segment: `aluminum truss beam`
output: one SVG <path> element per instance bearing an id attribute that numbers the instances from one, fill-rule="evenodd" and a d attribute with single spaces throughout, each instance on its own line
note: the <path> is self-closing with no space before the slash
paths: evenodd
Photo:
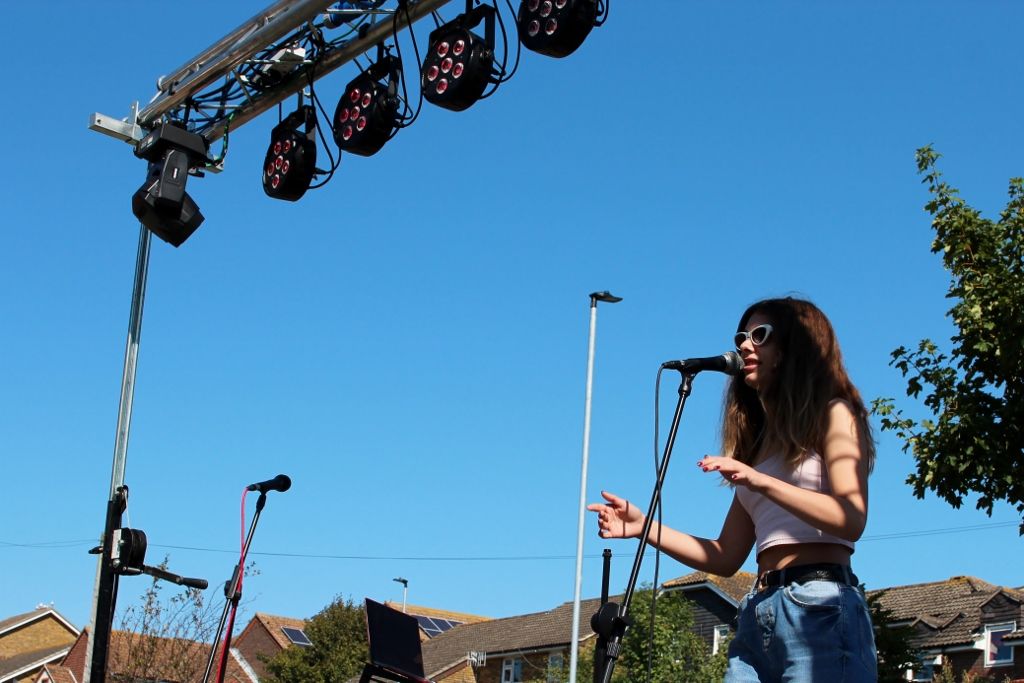
<path id="1" fill-rule="evenodd" d="M 186 112 L 197 97 L 224 87 L 238 87 L 243 94 L 238 103 L 205 106 L 220 110 L 214 118 L 205 117 L 194 129 L 211 143 L 223 136 L 229 124 L 231 129 L 237 129 L 287 98 L 300 92 L 310 83 L 310 73 L 314 82 L 371 49 L 391 35 L 393 26 L 403 29 L 446 4 L 451 0 L 408 0 L 406 8 L 400 8 L 398 2 L 390 9 L 373 9 L 361 13 L 367 17 L 380 15 L 385 19 L 368 21 L 350 41 L 326 44 L 315 59 L 294 70 L 273 86 L 265 89 L 254 88 L 239 77 L 239 69 L 257 61 L 255 55 L 309 37 L 316 26 L 317 17 L 326 13 L 335 0 L 279 0 L 167 75 L 158 79 L 157 92 L 144 108 L 134 106 L 130 116 L 121 120 L 99 113 L 92 114 L 89 125 L 91 129 L 134 144 L 161 121 L 167 119 L 184 120 Z"/>

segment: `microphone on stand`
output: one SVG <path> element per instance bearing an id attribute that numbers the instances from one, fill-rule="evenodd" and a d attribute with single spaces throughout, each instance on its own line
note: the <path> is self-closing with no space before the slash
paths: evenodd
<path id="1" fill-rule="evenodd" d="M 741 372 L 744 364 L 740 355 L 734 351 L 730 351 L 718 356 L 669 361 L 662 364 L 662 368 L 680 371 L 689 374 L 694 374 L 706 370 L 721 372 L 732 376 Z"/>
<path id="2" fill-rule="evenodd" d="M 247 487 L 247 491 L 258 491 L 261 493 L 265 493 L 269 491 L 274 491 L 285 492 L 291 487 L 291 479 L 286 475 L 280 474 L 272 479 L 252 484 Z"/>

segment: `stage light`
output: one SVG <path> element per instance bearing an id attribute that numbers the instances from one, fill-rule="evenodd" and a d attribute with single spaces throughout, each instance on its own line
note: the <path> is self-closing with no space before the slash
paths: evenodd
<path id="1" fill-rule="evenodd" d="M 145 227 L 162 239 L 176 247 L 180 246 L 202 223 L 204 219 L 196 204 L 185 190 L 190 168 L 203 164 L 207 161 L 207 143 L 203 137 L 170 123 L 163 123 L 137 144 L 135 155 L 150 162 L 147 180 L 132 196 L 132 212 Z"/>
<path id="2" fill-rule="evenodd" d="M 315 171 L 316 157 L 316 146 L 314 138 L 316 126 L 315 111 L 311 105 L 301 106 L 282 120 L 271 132 L 271 139 L 264 161 L 263 170 L 263 190 L 271 198 L 295 201 L 303 196 L 311 183 Z M 300 127 L 305 127 L 300 133 Z"/>
<path id="3" fill-rule="evenodd" d="M 595 0 L 522 0 L 517 17 L 517 25 L 521 43 L 529 50 L 553 57 L 564 57 L 575 51 L 583 42 L 596 24 L 597 14 L 597 4 Z"/>
<path id="4" fill-rule="evenodd" d="M 428 52 L 423 62 L 421 74 L 421 88 L 424 98 L 433 104 L 454 111 L 465 110 L 477 101 L 483 93 L 488 83 L 495 82 L 494 47 L 495 8 L 490 5 L 480 5 L 465 12 L 450 22 L 439 27 L 430 34 Z M 481 21 L 485 21 L 485 38 L 481 37 L 471 31 Z"/>
<path id="5" fill-rule="evenodd" d="M 397 96 L 398 81 L 401 76 L 401 63 L 396 57 L 384 56 L 382 46 L 378 54 L 378 61 L 349 83 L 338 103 L 334 116 L 334 139 L 341 150 L 364 156 L 374 155 L 389 140 L 398 123 L 399 100 Z M 386 84 L 381 81 L 385 77 L 389 78 Z"/>

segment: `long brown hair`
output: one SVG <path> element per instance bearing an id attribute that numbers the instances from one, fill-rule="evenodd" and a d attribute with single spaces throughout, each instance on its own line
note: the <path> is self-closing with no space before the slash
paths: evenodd
<path id="1" fill-rule="evenodd" d="M 874 465 L 875 449 L 867 412 L 859 392 L 848 377 L 833 327 L 822 311 L 810 301 L 788 297 L 760 301 L 751 305 L 743 314 L 738 325 L 738 331 L 744 331 L 749 320 L 756 312 L 767 317 L 774 329 L 768 343 L 777 346 L 779 359 L 770 385 L 763 388 L 761 396 L 740 377 L 732 378 L 726 392 L 722 431 L 723 454 L 751 465 L 761 447 L 767 444 L 781 450 L 787 461 L 794 466 L 812 450 L 822 454 L 829 421 L 829 404 L 838 398 L 850 404 L 856 420 L 860 445 L 870 471 Z"/>

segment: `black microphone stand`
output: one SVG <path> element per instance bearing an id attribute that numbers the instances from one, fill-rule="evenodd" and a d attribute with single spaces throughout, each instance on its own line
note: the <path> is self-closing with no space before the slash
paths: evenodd
<path id="1" fill-rule="evenodd" d="M 599 643 L 604 642 L 604 662 L 595 662 L 595 681 L 610 683 L 616 660 L 621 653 L 623 640 L 628 627 L 632 625 L 628 612 L 638 579 L 649 534 L 656 511 L 661 502 L 661 492 L 686 400 L 691 392 L 692 381 L 696 372 L 687 372 L 682 370 L 682 379 L 678 392 L 679 397 L 662 459 L 658 468 L 656 482 L 640 538 L 639 544 L 621 607 L 613 602 L 605 602 L 592 618 L 592 626 L 599 637 Z"/>
<path id="2" fill-rule="evenodd" d="M 244 572 L 244 565 L 259 518 L 266 502 L 266 492 L 261 492 L 256 504 L 256 510 L 248 531 L 239 562 L 235 567 L 231 578 L 225 585 L 225 604 L 214 639 L 202 683 L 208 683 L 221 639 L 230 612 L 232 615 L 231 626 L 228 631 L 221 655 L 221 661 L 217 679 L 217 683 L 223 683 L 230 646 L 231 632 L 234 620 L 233 615 L 239 603 L 241 596 L 241 583 Z"/>

